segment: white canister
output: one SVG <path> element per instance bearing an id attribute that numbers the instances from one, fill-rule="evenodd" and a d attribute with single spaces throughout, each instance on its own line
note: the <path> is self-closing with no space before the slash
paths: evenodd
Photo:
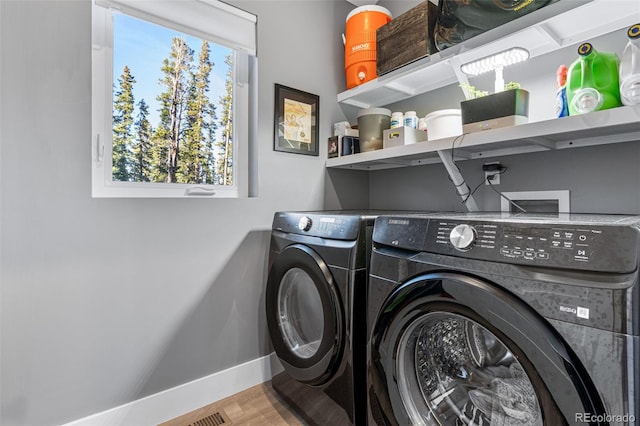
<path id="1" fill-rule="evenodd" d="M 403 127 L 404 125 L 404 114 L 401 112 L 393 112 L 391 115 L 390 124 L 390 128 L 396 128 Z"/>
<path id="2" fill-rule="evenodd" d="M 426 116 L 425 118 L 428 130 L 428 141 L 461 135 L 463 133 L 462 128 L 461 113 L 461 109 L 446 109 L 444 110 L 434 111 Z"/>
<path id="3" fill-rule="evenodd" d="M 404 126 L 409 127 L 416 129 L 417 129 L 418 125 L 418 120 L 417 116 L 416 111 L 407 111 L 404 115 Z"/>

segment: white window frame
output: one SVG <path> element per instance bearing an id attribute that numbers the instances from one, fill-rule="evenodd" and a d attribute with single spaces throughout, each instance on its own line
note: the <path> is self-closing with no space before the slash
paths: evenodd
<path id="1" fill-rule="evenodd" d="M 255 109 L 249 104 L 257 100 L 255 71 L 257 67 L 256 54 L 256 16 L 216 0 L 148 1 L 133 0 L 92 0 L 92 197 L 97 198 L 107 197 L 120 198 L 236 198 L 249 196 L 250 137 L 251 113 Z M 113 93 L 113 15 L 114 11 L 198 37 L 234 49 L 233 70 L 234 79 L 233 86 L 233 185 L 130 182 L 120 182 L 112 180 L 112 141 L 113 127 L 112 123 Z"/>

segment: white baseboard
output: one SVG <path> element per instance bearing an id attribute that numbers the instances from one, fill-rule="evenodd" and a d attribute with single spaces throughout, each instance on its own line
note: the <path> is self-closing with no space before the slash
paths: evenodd
<path id="1" fill-rule="evenodd" d="M 228 369 L 123 405 L 67 423 L 63 426 L 105 426 L 128 425 L 155 425 L 174 418 L 269 380 L 276 374 L 282 371 L 282 367 L 274 353 Z"/>

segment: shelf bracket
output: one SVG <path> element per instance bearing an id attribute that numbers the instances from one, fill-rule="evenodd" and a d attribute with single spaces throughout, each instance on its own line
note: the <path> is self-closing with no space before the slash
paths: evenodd
<path id="1" fill-rule="evenodd" d="M 472 212 L 479 211 L 479 208 L 475 200 L 471 194 L 471 191 L 453 160 L 452 153 L 448 150 L 439 150 L 438 153 L 456 189 L 457 194 L 461 197 L 468 211 Z"/>

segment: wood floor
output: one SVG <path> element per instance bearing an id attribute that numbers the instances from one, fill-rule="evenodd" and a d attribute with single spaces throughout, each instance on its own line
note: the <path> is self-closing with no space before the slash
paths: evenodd
<path id="1" fill-rule="evenodd" d="M 235 425 L 287 426 L 291 425 L 296 426 L 305 425 L 304 421 L 298 416 L 293 411 L 274 391 L 270 382 L 266 382 L 192 412 L 163 423 L 158 426 L 219 426 Z"/>

